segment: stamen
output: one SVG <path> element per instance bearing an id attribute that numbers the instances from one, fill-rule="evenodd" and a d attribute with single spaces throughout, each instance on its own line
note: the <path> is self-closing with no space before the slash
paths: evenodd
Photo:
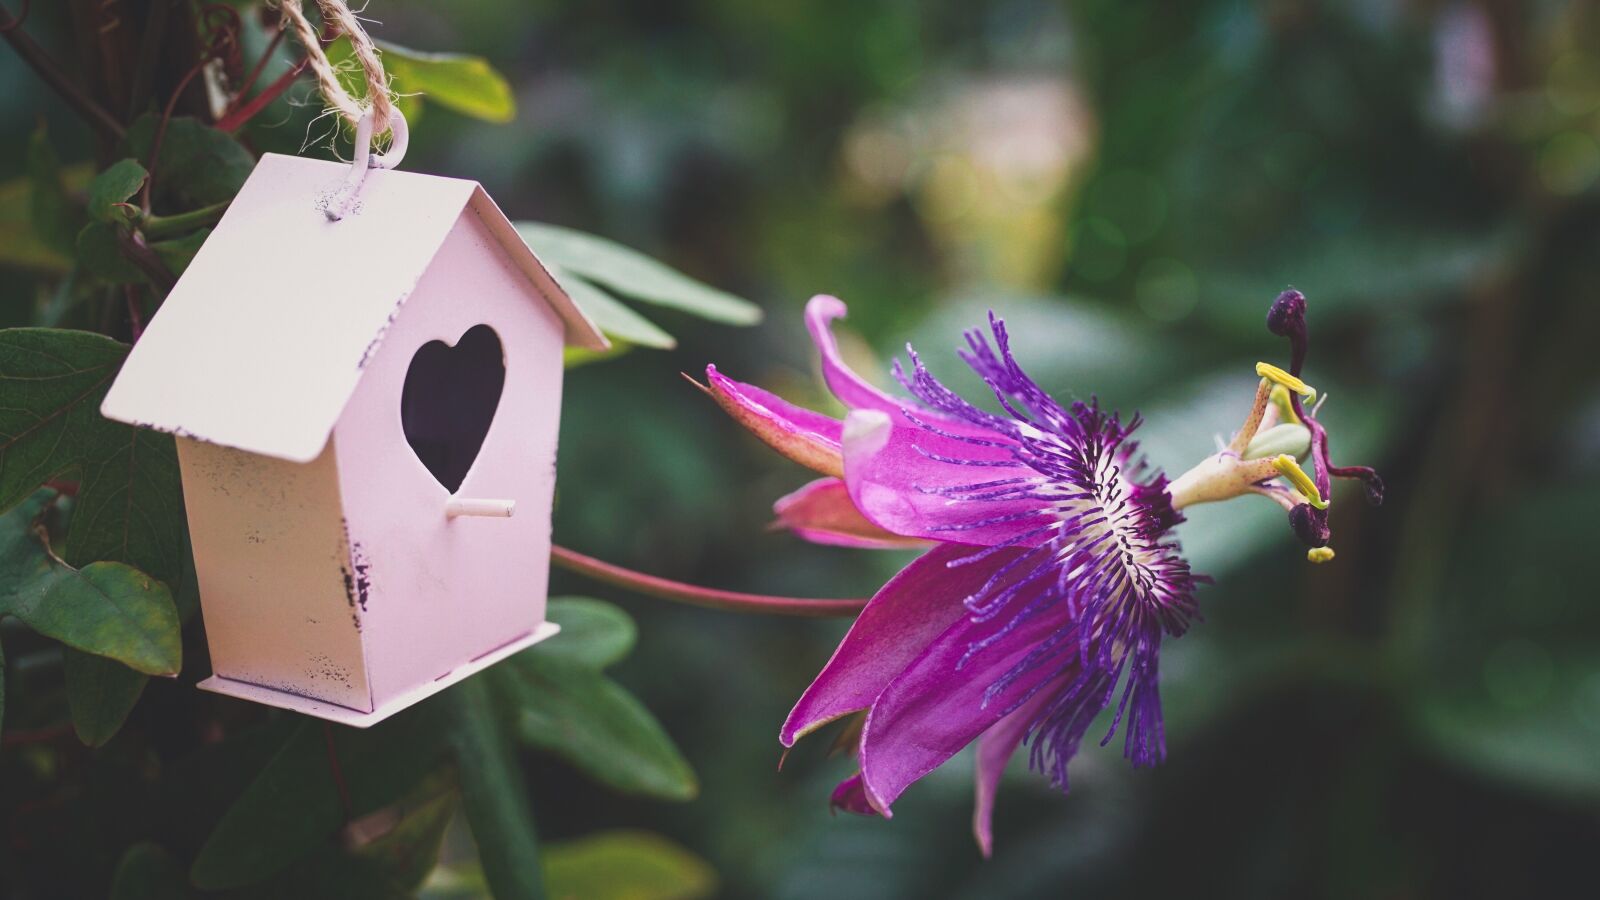
<path id="1" fill-rule="evenodd" d="M 1317 564 L 1323 564 L 1335 558 L 1335 551 L 1330 547 L 1317 547 L 1308 549 L 1307 554 L 1307 559 L 1311 562 Z"/>
<path id="2" fill-rule="evenodd" d="M 1255 369 L 1256 373 L 1260 376 L 1267 379 L 1309 399 L 1316 397 L 1316 391 L 1299 378 L 1276 366 L 1265 362 L 1257 362 Z"/>
<path id="3" fill-rule="evenodd" d="M 1287 424 L 1302 424 L 1298 415 L 1295 411 L 1287 388 L 1280 384 L 1274 384 L 1270 396 L 1271 401 L 1277 409 L 1280 422 Z"/>
<path id="4" fill-rule="evenodd" d="M 1316 484 L 1291 456 L 1284 454 L 1274 458 L 1273 466 L 1310 504 L 1318 509 L 1327 509 L 1328 501 L 1321 496 Z"/>
<path id="5" fill-rule="evenodd" d="M 1254 438 L 1263 421 L 1272 387 L 1269 381 L 1263 377 L 1259 384 L 1250 410 L 1245 421 L 1228 446 L 1233 454 L 1240 455 Z"/>

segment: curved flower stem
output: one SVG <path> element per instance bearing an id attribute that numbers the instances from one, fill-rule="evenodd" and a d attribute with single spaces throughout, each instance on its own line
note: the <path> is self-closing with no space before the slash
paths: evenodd
<path id="1" fill-rule="evenodd" d="M 651 596 L 702 607 L 731 611 L 805 617 L 854 616 L 868 603 L 865 599 L 816 599 L 781 597 L 728 591 L 687 584 L 641 573 L 594 558 L 557 545 L 551 545 L 551 563 L 609 584 L 629 589 Z"/>

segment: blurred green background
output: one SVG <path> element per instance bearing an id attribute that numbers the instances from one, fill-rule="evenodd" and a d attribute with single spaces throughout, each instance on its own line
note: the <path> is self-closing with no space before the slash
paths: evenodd
<path id="1" fill-rule="evenodd" d="M 1377 466 L 1390 486 L 1386 505 L 1368 509 L 1353 488 L 1335 502 L 1335 562 L 1311 567 L 1271 503 L 1199 508 L 1180 532 L 1195 568 L 1217 579 L 1200 593 L 1205 621 L 1164 652 L 1169 764 L 1135 774 L 1113 748 L 1084 750 L 1065 799 L 1018 762 L 999 797 L 996 858 L 981 863 L 969 835 L 971 762 L 960 758 L 911 790 L 890 822 L 828 815 L 827 791 L 851 769 L 820 737 L 797 748 L 779 773 L 778 724 L 842 634 L 846 623 L 749 618 L 669 606 L 556 573 L 554 591 L 615 599 L 639 620 L 639 649 L 614 672 L 661 720 L 700 776 L 700 796 L 681 805 L 616 796 L 548 757 L 526 756 L 529 797 L 542 837 L 554 841 L 621 826 L 657 831 L 710 862 L 725 897 L 1341 896 L 1402 898 L 1591 893 L 1600 828 L 1600 601 L 1592 571 L 1600 482 L 1600 7 L 1580 0 L 1075 2 L 427 2 L 373 0 L 374 35 L 411 47 L 483 54 L 513 83 L 518 117 L 487 125 L 425 102 L 404 168 L 480 180 L 511 217 L 564 224 L 619 240 L 765 307 L 764 324 L 743 330 L 650 311 L 680 344 L 577 368 L 567 376 L 556 541 L 649 572 L 719 587 L 807 596 L 866 596 L 908 559 L 902 555 L 815 547 L 765 529 L 772 501 L 810 477 L 746 436 L 678 375 L 714 362 L 729 375 L 830 410 L 799 315 L 810 294 L 834 293 L 850 304 L 848 354 L 872 374 L 911 339 L 940 376 L 969 388 L 951 348 L 993 308 L 1011 323 L 1018 358 L 1047 389 L 1145 415 L 1144 446 L 1154 464 L 1181 473 L 1243 417 L 1257 359 L 1282 361 L 1285 348 L 1262 327 L 1267 304 L 1288 285 L 1308 295 L 1313 341 L 1306 379 L 1324 391 L 1336 462 Z M 10 52 L 0 51 L 0 179 L 21 173 L 27 134 L 42 115 L 66 161 L 89 158 L 89 138 Z M 308 83 L 256 147 L 293 151 L 315 135 Z M 34 286 L 21 274 L 0 289 L 9 310 L 32 301 Z M 45 41 L 60 11 L 38 3 L 28 27 Z"/>

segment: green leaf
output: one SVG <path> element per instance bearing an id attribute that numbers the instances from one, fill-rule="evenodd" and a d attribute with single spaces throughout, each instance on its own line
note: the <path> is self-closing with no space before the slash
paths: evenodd
<path id="1" fill-rule="evenodd" d="M 632 618 L 617 606 L 607 602 L 585 597 L 553 597 L 548 602 L 547 617 L 562 628 L 556 636 L 538 645 L 538 654 L 545 659 L 575 664 L 597 671 L 621 661 L 631 652 L 636 642 L 637 630 Z"/>
<path id="2" fill-rule="evenodd" d="M 64 654 L 64 666 L 68 704 L 76 734 L 86 746 L 97 747 L 104 745 L 120 730 L 140 697 L 148 678 L 118 662 L 68 648 Z"/>
<path id="3" fill-rule="evenodd" d="M 581 668 L 536 660 L 529 650 L 527 659 L 513 659 L 492 673 L 498 691 L 513 712 L 518 736 L 525 745 L 555 753 L 597 780 L 621 792 L 641 794 L 671 800 L 689 800 L 699 793 L 694 772 L 657 720 L 631 693 L 601 674 Z"/>
<path id="4" fill-rule="evenodd" d="M 155 844 L 146 842 L 133 845 L 121 856 L 113 877 L 110 892 L 110 900 L 183 900 L 191 895 L 183 870 L 166 850 Z"/>
<path id="5" fill-rule="evenodd" d="M 90 222 L 78 235 L 76 245 L 76 258 L 83 271 L 115 284 L 139 284 L 145 281 L 143 273 L 124 256 L 120 248 L 121 230 L 118 226 L 104 222 Z"/>
<path id="6" fill-rule="evenodd" d="M 0 511 L 16 505 L 49 479 L 76 472 L 81 479 L 62 555 L 70 566 L 85 567 L 100 561 L 123 562 L 168 585 L 181 583 L 188 551 L 176 453 L 171 437 L 105 420 L 97 410 L 125 355 L 126 346 L 97 334 L 53 329 L 0 330 L 0 390 L 8 399 L 0 411 Z M 120 665 L 81 658 L 67 651 L 68 695 L 77 732 L 87 744 L 102 745 L 119 729 L 144 687 L 143 677 Z"/>
<path id="7" fill-rule="evenodd" d="M 670 349 L 676 346 L 676 340 L 661 328 L 596 286 L 549 263 L 549 270 L 568 294 L 608 337 L 621 339 L 634 344 L 660 349 Z"/>
<path id="8" fill-rule="evenodd" d="M 513 120 L 516 114 L 515 97 L 507 80 L 482 57 L 460 54 L 423 52 L 379 41 L 384 67 L 392 78 L 394 91 L 403 94 L 420 93 L 427 99 L 466 115 L 487 121 L 503 123 Z"/>
<path id="9" fill-rule="evenodd" d="M 41 491 L 0 518 L 0 615 L 14 615 L 35 631 L 81 651 L 115 659 L 148 674 L 176 674 L 181 663 L 181 643 L 176 609 L 166 585 L 123 563 L 95 562 L 78 571 L 54 557 L 35 521 L 53 498 L 53 492 Z"/>
<path id="10" fill-rule="evenodd" d="M 527 746 L 555 753 L 590 776 L 620 791 L 676 800 L 689 800 L 699 792 L 694 772 L 659 723 L 633 695 L 601 673 L 601 669 L 624 657 L 633 645 L 635 630 L 631 620 L 618 608 L 594 599 L 562 598 L 551 602 L 550 617 L 564 628 L 557 636 L 520 654 L 488 673 L 489 679 L 520 740 Z"/>
<path id="11" fill-rule="evenodd" d="M 150 247 L 176 277 L 181 275 L 191 262 L 211 232 L 211 228 L 202 228 L 180 238 L 150 243 Z"/>
<path id="12" fill-rule="evenodd" d="M 476 843 L 486 880 L 496 900 L 535 900 L 544 896 L 535 826 L 527 804 L 525 787 L 510 743 L 494 717 L 486 680 L 482 676 L 464 681 L 448 693 L 456 714 L 453 730 L 464 811 Z"/>
<path id="13" fill-rule="evenodd" d="M 137 193 L 147 180 L 149 174 L 135 159 L 123 159 L 113 164 L 96 176 L 89 186 L 88 199 L 88 212 L 95 221 L 116 224 L 130 223 L 136 220 L 140 213 L 138 207 L 126 202 Z"/>
<path id="14" fill-rule="evenodd" d="M 457 809 L 458 796 L 455 778 L 442 772 L 424 780 L 416 789 L 389 809 L 376 815 L 396 814 L 400 817 L 387 831 L 354 851 L 356 855 L 373 863 L 385 873 L 388 880 L 408 890 L 415 890 L 436 866 L 447 829 Z"/>
<path id="15" fill-rule="evenodd" d="M 561 900 L 688 900 L 714 895 L 717 887 L 716 873 L 706 861 L 659 835 L 637 831 L 613 831 L 551 846 L 545 854 L 546 875 L 552 897 Z"/>
<path id="16" fill-rule="evenodd" d="M 159 211 L 188 211 L 230 200 L 236 195 L 256 163 L 251 153 L 235 139 L 190 117 L 176 117 L 169 120 L 161 138 L 160 151 L 151 172 L 154 194 L 153 203 Z M 153 113 L 141 117 L 130 126 L 126 138 L 129 155 L 140 160 L 148 160 L 159 120 Z"/>
<path id="17" fill-rule="evenodd" d="M 520 222 L 516 227 L 521 236 L 542 260 L 629 297 L 680 310 L 699 317 L 734 325 L 751 325 L 760 321 L 762 312 L 755 304 L 692 279 L 645 255 L 603 238 L 559 226 L 534 222 Z"/>
<path id="18" fill-rule="evenodd" d="M 306 720 L 289 734 L 276 754 L 216 824 L 196 858 L 190 872 L 191 882 L 203 889 L 225 889 L 256 883 L 309 856 L 331 838 L 348 819 L 333 772 L 327 738 L 330 733 L 351 800 L 350 816 L 360 817 L 395 802 L 445 761 L 451 738 L 448 698 L 436 696 L 369 729 L 361 730 Z"/>
<path id="19" fill-rule="evenodd" d="M 563 348 L 563 366 L 568 369 L 613 359 L 623 355 L 633 348 L 631 343 L 614 337 L 610 340 L 611 346 L 605 350 L 596 350 L 584 347 L 570 346 Z"/>
<path id="20" fill-rule="evenodd" d="M 7 399 L 0 411 L 0 510 L 9 509 L 27 498 L 40 484 L 76 469 L 81 479 L 63 555 L 69 564 L 80 567 L 100 560 L 128 563 L 166 584 L 178 583 L 186 556 L 184 516 L 176 453 L 170 436 L 111 422 L 99 415 L 99 406 L 126 353 L 126 346 L 105 337 L 85 332 L 50 329 L 0 329 L 0 391 Z"/>
<path id="21" fill-rule="evenodd" d="M 177 613 L 167 587 L 134 568 L 121 563 L 97 562 L 77 571 L 60 564 L 47 577 L 25 585 L 8 584 L 0 588 L 0 611 L 18 617 L 37 632 L 85 652 L 118 660 L 145 674 L 174 675 L 182 665 Z"/>

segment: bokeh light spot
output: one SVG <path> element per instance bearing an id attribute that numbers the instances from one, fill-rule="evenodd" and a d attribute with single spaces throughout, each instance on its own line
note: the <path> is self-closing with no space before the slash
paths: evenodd
<path id="1" fill-rule="evenodd" d="M 1556 135 L 1546 143 L 1539 154 L 1538 169 L 1541 181 L 1552 192 L 1565 195 L 1578 194 L 1589 188 L 1600 176 L 1600 145 L 1589 135 L 1574 131 Z"/>

